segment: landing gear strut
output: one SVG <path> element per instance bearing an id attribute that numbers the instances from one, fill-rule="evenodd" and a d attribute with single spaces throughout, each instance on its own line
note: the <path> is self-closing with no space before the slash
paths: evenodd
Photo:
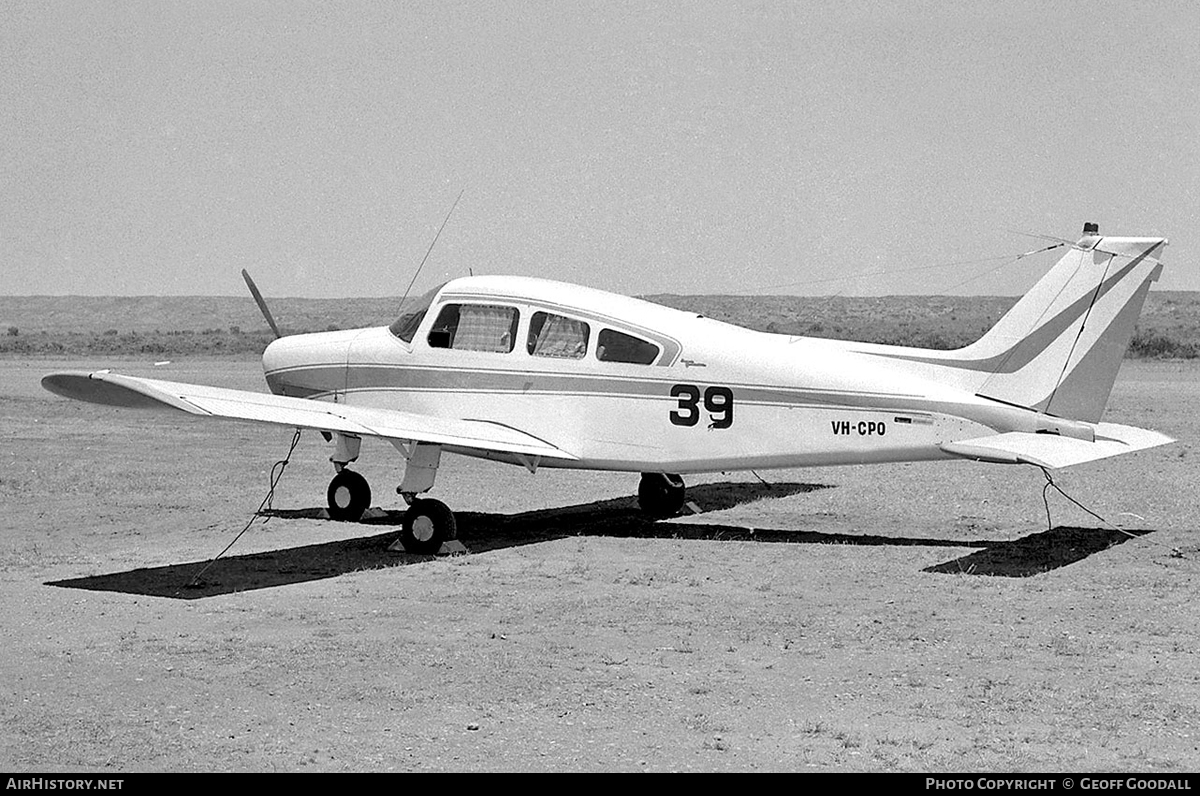
<path id="1" fill-rule="evenodd" d="M 371 503 L 371 491 L 367 480 L 359 473 L 343 468 L 332 478 L 327 491 L 329 517 L 334 520 L 352 522 L 359 520 Z"/>
<path id="2" fill-rule="evenodd" d="M 642 473 L 638 491 L 638 503 L 643 512 L 654 519 L 663 519 L 675 516 L 683 506 L 685 497 L 685 484 L 678 474 Z"/>
<path id="3" fill-rule="evenodd" d="M 443 547 L 457 539 L 457 526 L 453 512 L 439 500 L 416 497 L 432 488 L 440 460 L 441 447 L 435 444 L 392 442 L 406 459 L 405 476 L 397 491 L 409 505 L 403 519 L 398 542 L 389 548 L 415 554 L 435 554 L 448 551 Z M 330 458 L 337 472 L 330 483 L 327 494 L 330 519 L 342 521 L 358 521 L 371 503 L 371 489 L 362 475 L 348 469 L 347 465 L 358 458 L 361 440 L 356 435 L 335 433 L 331 435 L 335 450 Z M 466 551 L 460 546 L 448 545 L 450 553 Z"/>
<path id="4" fill-rule="evenodd" d="M 453 512 L 439 500 L 417 497 L 433 486 L 440 460 L 441 446 L 423 443 L 404 445 L 394 443 L 407 460 L 404 478 L 397 491 L 409 505 L 403 519 L 401 532 L 397 541 L 406 553 L 427 555 L 451 552 L 465 552 L 465 548 L 457 542 L 457 527 Z M 389 549 L 398 550 L 397 545 L 393 544 Z"/>

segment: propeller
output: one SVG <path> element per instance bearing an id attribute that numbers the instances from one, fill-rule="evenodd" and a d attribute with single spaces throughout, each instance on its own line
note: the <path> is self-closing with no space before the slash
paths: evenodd
<path id="1" fill-rule="evenodd" d="M 283 337 L 263 297 L 246 269 L 242 269 L 242 275 L 257 305 L 277 339 Z"/>

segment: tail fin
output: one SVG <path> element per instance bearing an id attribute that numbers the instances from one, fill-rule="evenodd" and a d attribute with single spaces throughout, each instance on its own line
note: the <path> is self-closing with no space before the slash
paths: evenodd
<path id="1" fill-rule="evenodd" d="M 987 373 L 975 392 L 983 396 L 1064 417 L 1093 422 L 1100 420 L 1150 285 L 1161 273 L 1160 257 L 1168 241 L 1162 238 L 1123 238 L 1100 236 L 1096 224 L 1087 224 L 1083 236 L 1060 261 L 977 342 L 956 353 L 962 367 Z"/>

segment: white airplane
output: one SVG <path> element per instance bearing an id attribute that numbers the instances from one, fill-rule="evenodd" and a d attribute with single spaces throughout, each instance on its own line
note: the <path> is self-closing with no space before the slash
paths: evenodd
<path id="1" fill-rule="evenodd" d="M 960 350 L 930 350 L 757 332 L 647 302 L 577 286 L 531 278 L 484 276 L 457 279 L 430 290 L 389 326 L 280 337 L 265 348 L 263 365 L 270 394 L 125 376 L 109 372 L 50 374 L 41 380 L 45 388 L 64 397 L 123 407 L 177 410 L 189 414 L 320 430 L 333 444 L 334 475 L 327 492 L 330 517 L 356 521 L 372 501 L 369 484 L 347 466 L 358 458 L 364 435 L 388 440 L 407 462 L 398 492 L 408 502 L 400 539 L 408 552 L 433 553 L 456 534 L 454 515 L 444 503 L 419 496 L 432 488 L 443 451 L 521 465 L 528 469 L 568 468 L 640 472 L 639 505 L 653 517 L 677 514 L 685 501 L 681 474 L 823 465 L 957 459 L 1063 467 L 1172 442 L 1159 432 L 1099 422 L 1149 287 L 1159 277 L 1165 238 L 1102 237 L 1091 223 L 1065 256 L 978 341 Z M 269 323 L 275 323 L 250 283 Z"/>

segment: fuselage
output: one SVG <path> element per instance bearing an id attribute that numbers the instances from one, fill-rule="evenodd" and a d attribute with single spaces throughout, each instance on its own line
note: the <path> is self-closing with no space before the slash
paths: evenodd
<path id="1" fill-rule="evenodd" d="M 579 458 L 569 464 L 547 460 L 543 466 L 678 473 L 950 458 L 939 446 L 944 442 L 1007 431 L 1062 430 L 1073 424 L 975 395 L 969 377 L 941 362 L 946 353 L 757 332 L 635 299 L 557 282 L 515 277 L 470 277 L 438 287 L 391 326 L 285 337 L 271 344 L 262 357 L 266 379 L 273 393 L 458 419 L 483 420 L 529 433 Z M 453 452 L 512 461 L 506 455 L 465 448 Z"/>

